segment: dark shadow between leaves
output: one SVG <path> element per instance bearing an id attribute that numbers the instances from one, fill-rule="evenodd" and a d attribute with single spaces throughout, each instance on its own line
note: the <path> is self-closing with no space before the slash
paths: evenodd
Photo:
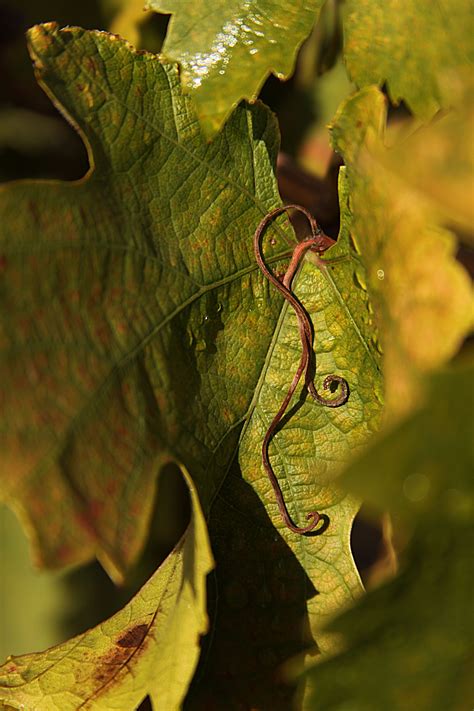
<path id="1" fill-rule="evenodd" d="M 217 566 L 208 583 L 210 631 L 203 641 L 201 659 L 185 705 L 185 709 L 217 709 L 270 708 L 274 711 L 287 711 L 292 705 L 294 688 L 282 678 L 281 667 L 289 659 L 316 645 L 311 634 L 306 603 L 318 593 L 294 554 L 277 530 L 252 486 L 244 480 L 238 463 L 234 462 L 214 503 L 209 521 L 209 530 Z"/>

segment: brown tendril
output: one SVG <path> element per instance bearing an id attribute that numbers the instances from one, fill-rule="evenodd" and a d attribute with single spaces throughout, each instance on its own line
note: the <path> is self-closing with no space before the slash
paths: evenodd
<path id="1" fill-rule="evenodd" d="M 313 354 L 313 331 L 309 315 L 291 290 L 292 282 L 304 255 L 309 250 L 318 253 L 324 252 L 331 243 L 328 237 L 322 232 L 313 216 L 303 207 L 293 204 L 276 208 L 267 214 L 258 225 L 254 235 L 254 252 L 257 263 L 264 275 L 278 290 L 293 308 L 297 315 L 302 351 L 299 365 L 284 399 L 277 413 L 273 419 L 265 435 L 262 445 L 262 462 L 275 494 L 279 509 L 286 526 L 295 533 L 306 534 L 314 530 L 321 519 L 320 513 L 314 511 L 307 514 L 305 518 L 311 522 L 301 527 L 294 524 L 286 506 L 280 486 L 269 459 L 269 444 L 294 394 L 303 373 L 305 377 L 305 384 L 312 397 L 320 404 L 329 407 L 338 407 L 346 402 L 349 396 L 349 387 L 347 381 L 339 375 L 328 375 L 323 382 L 323 388 L 327 390 L 336 383 L 340 388 L 340 395 L 333 399 L 326 398 L 318 392 L 310 372 Z M 261 237 L 267 226 L 276 216 L 291 209 L 298 210 L 306 216 L 310 224 L 312 236 L 298 243 L 294 248 L 289 266 L 281 282 L 266 266 L 261 247 Z"/>

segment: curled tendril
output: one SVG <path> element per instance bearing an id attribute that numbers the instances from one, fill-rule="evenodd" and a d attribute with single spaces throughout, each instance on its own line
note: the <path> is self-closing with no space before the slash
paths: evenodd
<path id="1" fill-rule="evenodd" d="M 328 375 L 323 382 L 323 389 L 330 390 L 336 384 L 341 392 L 334 398 L 325 397 L 318 392 L 310 372 L 314 356 L 313 349 L 313 331 L 310 319 L 305 309 L 291 290 L 292 281 L 304 255 L 309 250 L 318 253 L 324 252 L 332 242 L 321 230 L 312 215 L 303 207 L 296 205 L 287 205 L 272 210 L 262 220 L 254 233 L 254 252 L 257 263 L 264 275 L 277 289 L 293 308 L 297 316 L 302 350 L 300 362 L 291 384 L 279 409 L 266 432 L 262 445 L 262 462 L 275 494 L 279 509 L 286 526 L 295 533 L 304 534 L 314 531 L 321 519 L 321 515 L 315 511 L 308 513 L 305 518 L 311 523 L 301 527 L 294 524 L 286 506 L 280 486 L 269 459 L 269 444 L 293 396 L 303 373 L 305 378 L 305 384 L 311 396 L 323 406 L 335 408 L 345 403 L 349 396 L 349 386 L 345 379 L 337 375 Z M 306 216 L 311 226 L 311 236 L 296 245 L 293 251 L 289 266 L 281 281 L 266 266 L 262 252 L 261 243 L 262 235 L 270 222 L 278 215 L 291 209 L 298 210 Z"/>

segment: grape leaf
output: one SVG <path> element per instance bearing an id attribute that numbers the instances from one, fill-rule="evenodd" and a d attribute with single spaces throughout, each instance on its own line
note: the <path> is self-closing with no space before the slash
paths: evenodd
<path id="1" fill-rule="evenodd" d="M 115 36 L 47 25 L 31 29 L 29 37 L 38 77 L 46 91 L 81 132 L 88 147 L 92 169 L 85 178 L 74 183 L 23 181 L 0 187 L 0 246 L 2 321 L 0 326 L 2 495 L 15 506 L 32 537 L 38 563 L 59 567 L 98 556 L 111 573 L 119 576 L 138 555 L 147 531 L 157 471 L 171 458 L 185 463 L 192 472 L 206 510 L 232 455 L 225 436 L 239 426 L 249 407 L 281 305 L 280 296 L 270 293 L 253 257 L 251 234 L 265 212 L 279 202 L 274 173 L 277 134 L 273 117 L 261 106 L 239 110 L 218 140 L 209 146 L 203 138 L 188 99 L 182 96 L 176 69 L 147 54 L 138 54 Z M 256 299 L 263 303 L 260 310 L 252 309 Z M 281 238 L 280 252 L 288 247 Z M 217 453 L 222 462 L 214 467 Z"/>
<path id="2" fill-rule="evenodd" d="M 360 87 L 375 84 L 381 86 L 386 83 L 391 100 L 395 103 L 404 100 L 412 112 L 424 119 L 429 119 L 442 107 L 449 106 L 450 86 L 458 72 L 472 71 L 474 56 L 474 46 L 472 40 L 474 30 L 472 4 L 467 0 L 439 0 L 434 3 L 429 0 L 408 0 L 401 5 L 397 0 L 386 0 L 383 4 L 377 0 L 348 0 L 343 5 L 344 41 L 345 62 L 351 79 Z"/>
<path id="3" fill-rule="evenodd" d="M 362 90 L 344 103 L 335 117 L 332 129 L 333 144 L 346 161 L 353 219 L 350 233 L 367 271 L 367 287 L 376 312 L 384 358 L 387 410 L 394 415 L 408 411 L 417 401 L 426 375 L 443 365 L 455 354 L 472 325 L 472 287 L 466 271 L 455 259 L 456 238 L 440 224 L 440 213 L 431 209 L 404 179 L 386 168 L 384 164 L 396 159 L 397 146 L 385 150 L 382 144 L 386 113 L 384 97 L 376 88 L 370 87 Z"/>
<path id="4" fill-rule="evenodd" d="M 344 651 L 309 672 L 313 689 L 311 709 L 317 710 L 356 708 L 361 711 L 378 711 L 381 707 L 398 711 L 413 707 L 420 711 L 461 711 L 469 707 L 474 689 L 472 678 L 472 602 L 471 598 L 472 516 L 474 505 L 472 474 L 474 463 L 471 423 L 474 387 L 474 368 L 470 364 L 436 375 L 424 405 L 387 433 L 348 468 L 344 475 L 344 484 L 379 507 L 389 506 L 395 515 L 413 534 L 398 575 L 392 581 L 371 592 L 353 608 L 331 623 L 331 629 L 344 637 Z"/>
<path id="5" fill-rule="evenodd" d="M 275 670 L 290 657 L 317 646 L 319 655 L 333 650 L 333 637 L 322 631 L 323 624 L 341 608 L 358 597 L 363 589 L 351 555 L 349 541 L 352 521 L 359 505 L 354 498 L 346 496 L 334 481 L 340 469 L 377 429 L 381 414 L 382 388 L 379 361 L 367 293 L 354 278 L 364 270 L 349 241 L 346 184 L 342 181 L 340 187 L 342 222 L 338 243 L 327 252 L 327 261 L 321 266 L 306 261 L 295 290 L 314 322 L 318 386 L 328 373 L 338 373 L 348 380 L 352 393 L 346 405 L 337 409 L 323 408 L 302 392 L 289 409 L 292 414 L 270 447 L 272 461 L 294 520 L 302 524 L 307 512 L 315 509 L 329 517 L 329 527 L 320 535 L 310 537 L 296 536 L 283 526 L 272 491 L 261 464 L 261 443 L 268 426 L 283 399 L 300 356 L 298 328 L 293 310 L 283 310 L 250 412 L 241 435 L 238 456 L 219 491 L 210 514 L 209 528 L 216 560 L 216 580 L 219 597 L 212 609 L 213 630 L 211 648 L 204 654 L 202 668 L 196 688 L 196 708 L 248 708 L 286 710 L 292 705 L 292 689 L 276 681 Z"/>
<path id="6" fill-rule="evenodd" d="M 162 50 L 165 56 L 180 63 L 183 86 L 191 93 L 197 109 L 197 114 L 206 135 L 212 136 L 220 129 L 232 110 L 242 98 L 255 99 L 266 78 L 273 72 L 280 78 L 287 78 L 293 70 L 297 50 L 316 22 L 323 0 L 306 0 L 295 5 L 285 0 L 241 1 L 220 0 L 211 5 L 205 0 L 192 1 L 148 0 L 148 7 L 162 13 L 172 13 L 167 36 Z"/>
<path id="7" fill-rule="evenodd" d="M 119 612 L 107 621 L 77 637 L 42 653 L 9 658 L 0 669 L 0 701 L 16 709 L 34 709 L 38 711 L 89 709 L 109 711 L 113 709 L 134 709 L 148 694 L 158 709 L 180 709 L 199 656 L 201 635 L 206 632 L 208 624 L 206 609 L 206 576 L 213 566 L 206 526 L 195 488 L 188 474 L 182 471 L 191 494 L 192 519 L 185 533 L 168 557 L 135 597 Z"/>

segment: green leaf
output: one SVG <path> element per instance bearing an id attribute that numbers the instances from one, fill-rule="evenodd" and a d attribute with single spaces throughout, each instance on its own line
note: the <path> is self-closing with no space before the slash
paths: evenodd
<path id="1" fill-rule="evenodd" d="M 311 709 L 374 711 L 384 708 L 396 711 L 412 708 L 422 711 L 463 711 L 472 701 L 472 601 L 471 597 L 472 517 L 474 506 L 472 475 L 474 464 L 471 423 L 474 387 L 474 368 L 470 364 L 436 376 L 424 405 L 381 439 L 349 468 L 344 475 L 344 484 L 380 507 L 388 506 L 413 535 L 397 577 L 377 590 L 371 592 L 356 606 L 331 624 L 332 631 L 342 635 L 345 650 L 332 659 L 314 668 L 309 674 L 314 688 Z"/>
<path id="2" fill-rule="evenodd" d="M 472 4 L 467 0 L 446 0 L 434 3 L 429 0 L 406 0 L 402 5 L 396 0 L 386 0 L 383 4 L 376 0 L 347 0 L 343 6 L 344 38 L 344 55 L 350 78 L 360 87 L 375 84 L 387 84 L 390 97 L 393 102 L 405 101 L 412 112 L 424 119 L 429 119 L 442 107 L 449 106 L 450 90 L 457 73 L 471 72 L 474 58 Z"/>
<path id="3" fill-rule="evenodd" d="M 321 629 L 328 619 L 363 592 L 350 550 L 351 525 L 358 506 L 355 499 L 344 494 L 334 481 L 342 465 L 361 449 L 379 425 L 382 387 L 379 360 L 366 290 L 355 284 L 355 273 L 363 275 L 363 268 L 349 243 L 346 184 L 343 180 L 340 186 L 342 221 L 340 237 L 321 266 L 306 261 L 295 290 L 314 322 L 318 387 L 327 374 L 338 373 L 348 380 L 352 392 L 346 405 L 337 409 L 323 408 L 302 392 L 290 409 L 292 416 L 274 438 L 269 453 L 294 521 L 303 524 L 307 512 L 316 509 L 329 517 L 329 528 L 318 536 L 296 536 L 284 527 L 261 463 L 261 441 L 285 394 L 300 357 L 298 326 L 292 310 L 283 309 L 240 440 L 238 456 L 219 491 L 210 515 L 209 528 L 216 560 L 216 578 L 219 595 L 215 608 L 211 607 L 213 623 L 212 647 L 204 656 L 204 668 L 197 688 L 198 708 L 224 707 L 227 699 L 238 699 L 244 708 L 289 709 L 292 703 L 292 689 L 275 682 L 275 670 L 291 656 L 318 647 L 318 654 L 333 651 L 334 639 Z"/>
<path id="4" fill-rule="evenodd" d="M 293 70 L 297 50 L 316 22 L 323 0 L 306 0 L 295 5 L 284 0 L 265 0 L 258 3 L 223 0 L 210 4 L 205 0 L 182 0 L 178 3 L 168 0 L 148 0 L 148 7 L 162 13 L 173 13 L 163 48 L 165 56 L 180 63 L 183 87 L 192 95 L 200 122 L 206 135 L 210 137 L 220 129 L 232 110 L 242 98 L 254 100 L 265 80 L 272 72 L 282 79 L 287 78 Z"/>
<path id="5" fill-rule="evenodd" d="M 98 626 L 71 640 L 39 654 L 11 657 L 0 669 L 0 701 L 17 709 L 74 711 L 79 708 L 109 711 L 113 709 L 135 709 L 148 694 L 157 708 L 173 710 L 180 708 L 196 666 L 200 649 L 200 636 L 207 632 L 208 622 L 206 610 L 206 576 L 213 564 L 205 523 L 196 490 L 188 474 L 182 471 L 190 491 L 192 506 L 192 519 L 186 531 L 170 555 L 140 591 L 120 612 Z"/>
<path id="6" fill-rule="evenodd" d="M 439 210 L 433 210 L 404 177 L 386 169 L 386 164 L 397 160 L 397 145 L 388 150 L 382 143 L 386 118 L 386 108 L 383 96 L 376 88 L 370 87 L 362 90 L 344 103 L 335 118 L 332 128 L 333 144 L 346 161 L 352 214 L 351 237 L 365 267 L 370 298 L 374 306 L 383 350 L 387 409 L 391 415 L 399 415 L 413 407 L 420 395 L 426 375 L 443 365 L 456 353 L 472 325 L 472 287 L 466 271 L 455 259 L 456 241 L 454 235 L 443 227 Z"/>
<path id="7" fill-rule="evenodd" d="M 187 99 L 182 96 L 176 69 L 147 54 L 138 54 L 114 36 L 45 24 L 29 31 L 38 78 L 51 97 L 81 132 L 88 148 L 92 169 L 85 178 L 74 183 L 23 181 L 0 187 L 0 247 L 2 320 L 0 334 L 2 495 L 16 507 L 33 540 L 37 562 L 56 568 L 98 556 L 114 576 L 120 575 L 140 553 L 147 531 L 157 472 L 172 458 L 191 468 L 206 510 L 233 455 L 227 436 L 239 427 L 249 407 L 281 306 L 280 296 L 271 293 L 254 260 L 251 235 L 263 215 L 279 201 L 273 170 L 278 139 L 274 120 L 262 106 L 239 110 L 218 140 L 207 145 Z M 288 249 L 280 230 L 280 252 Z"/>

